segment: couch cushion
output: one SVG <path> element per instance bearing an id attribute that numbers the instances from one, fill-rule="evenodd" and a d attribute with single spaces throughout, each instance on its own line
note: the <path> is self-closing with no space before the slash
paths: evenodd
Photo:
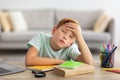
<path id="1" fill-rule="evenodd" d="M 8 12 L 2 12 L 1 10 L 0 15 L 0 27 L 2 28 L 4 32 L 8 32 L 12 31 L 13 28 L 12 27 L 9 16 Z"/>
<path id="2" fill-rule="evenodd" d="M 28 30 L 27 24 L 21 11 L 9 11 L 9 15 L 10 19 L 13 29 L 13 31 L 20 32 L 18 31 L 23 32 L 27 30 Z"/>
<path id="3" fill-rule="evenodd" d="M 44 10 L 41 9 L 39 10 L 24 10 L 23 13 L 27 23 L 29 29 L 32 30 L 51 30 L 52 27 L 53 29 L 54 23 L 54 14 L 52 9 L 42 9 Z"/>
<path id="4" fill-rule="evenodd" d="M 28 41 L 38 33 L 42 31 L 36 31 L 32 30 L 34 31 L 27 31 L 23 33 L 19 32 L 11 32 L 7 33 L 3 32 L 1 35 L 1 41 L 8 42 L 27 42 Z M 48 33 L 48 31 L 47 31 L 43 31 L 41 32 Z"/>
<path id="5" fill-rule="evenodd" d="M 103 43 L 107 42 L 106 43 L 109 42 L 110 42 L 111 38 L 111 37 L 110 33 L 106 32 L 100 33 L 95 32 L 91 30 L 83 30 L 82 35 L 83 33 L 83 36 L 87 43 L 88 42 L 92 42 L 97 43 L 95 42 L 100 43 L 105 42 Z"/>
<path id="6" fill-rule="evenodd" d="M 109 24 L 112 19 L 112 16 L 106 12 L 103 12 L 97 20 L 94 25 L 94 31 L 99 32 L 104 32 L 107 28 Z"/>
<path id="7" fill-rule="evenodd" d="M 55 12 L 56 14 L 56 18 L 55 16 L 56 21 L 55 24 L 59 23 L 57 22 L 59 21 L 63 18 L 68 17 L 73 18 L 79 21 L 80 25 L 83 29 L 93 29 L 93 25 L 96 20 L 97 20 L 100 15 L 102 11 L 101 10 L 89 11 L 76 11 L 62 10 L 56 10 Z"/>

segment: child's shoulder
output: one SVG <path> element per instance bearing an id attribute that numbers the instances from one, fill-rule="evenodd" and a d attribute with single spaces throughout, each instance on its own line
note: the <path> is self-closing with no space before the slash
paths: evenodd
<path id="1" fill-rule="evenodd" d="M 36 35 L 43 38 L 46 37 L 50 37 L 52 35 L 50 33 L 40 32 Z"/>

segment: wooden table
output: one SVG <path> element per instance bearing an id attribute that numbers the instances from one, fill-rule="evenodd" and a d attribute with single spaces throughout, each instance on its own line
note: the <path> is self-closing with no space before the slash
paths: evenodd
<path id="1" fill-rule="evenodd" d="M 120 74 L 116 73 L 109 72 L 105 71 L 102 70 L 100 66 L 100 62 L 98 61 L 96 61 L 95 64 L 95 72 L 93 73 L 86 74 L 82 75 L 80 75 L 69 77 L 62 77 L 57 75 L 52 72 L 54 71 L 46 72 L 46 77 L 42 78 L 35 78 L 33 74 L 32 74 L 30 70 L 27 70 L 24 72 L 13 74 L 10 75 L 0 76 L 0 80 L 120 80 Z M 18 66 L 25 67 L 23 63 L 11 63 L 17 65 Z M 118 65 L 118 63 L 115 64 L 115 67 L 120 67 L 120 61 Z"/>

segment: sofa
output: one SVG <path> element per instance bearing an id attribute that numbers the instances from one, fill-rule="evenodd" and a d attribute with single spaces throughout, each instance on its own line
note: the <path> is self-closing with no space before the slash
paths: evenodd
<path id="1" fill-rule="evenodd" d="M 27 24 L 27 30 L 21 31 L 14 31 L 4 32 L 2 28 L 0 30 L 0 49 L 27 49 L 27 42 L 34 36 L 40 32 L 49 33 L 50 33 L 51 30 L 62 18 L 67 17 L 73 18 L 79 21 L 82 29 L 82 33 L 85 40 L 87 44 L 90 49 L 98 49 L 99 44 L 107 44 L 109 42 L 114 43 L 114 28 L 115 28 L 114 24 L 114 20 L 112 19 L 107 26 L 107 30 L 106 28 L 105 31 L 99 32 L 94 31 L 94 29 L 93 28 L 95 23 L 100 16 L 102 12 L 105 12 L 102 10 L 92 10 L 86 11 L 70 10 L 66 10 L 48 9 L 36 9 L 32 10 L 18 10 L 21 11 Z"/>

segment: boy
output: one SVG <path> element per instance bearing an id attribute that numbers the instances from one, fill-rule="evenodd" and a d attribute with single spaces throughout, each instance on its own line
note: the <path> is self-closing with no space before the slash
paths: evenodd
<path id="1" fill-rule="evenodd" d="M 81 29 L 79 25 L 78 21 L 75 20 L 70 18 L 64 18 L 54 27 L 52 31 L 52 35 L 49 35 L 41 33 L 36 36 L 31 40 L 30 39 L 29 44 L 28 42 L 29 48 L 27 52 L 26 59 L 26 64 L 27 66 L 38 65 L 57 65 L 62 63 L 68 60 L 72 59 L 77 61 L 81 61 L 90 65 L 93 65 L 93 58 L 91 53 L 83 38 L 81 31 Z M 78 45 L 75 44 L 75 40 L 76 40 Z"/>

